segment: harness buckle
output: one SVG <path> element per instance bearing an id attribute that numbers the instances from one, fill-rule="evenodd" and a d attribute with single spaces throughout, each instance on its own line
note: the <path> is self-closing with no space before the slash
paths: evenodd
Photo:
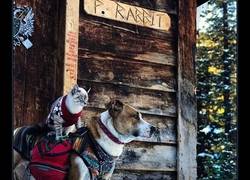
<path id="1" fill-rule="evenodd" d="M 105 165 L 104 161 L 100 161 L 99 166 L 99 171 L 101 175 L 103 172 L 103 166 Z"/>

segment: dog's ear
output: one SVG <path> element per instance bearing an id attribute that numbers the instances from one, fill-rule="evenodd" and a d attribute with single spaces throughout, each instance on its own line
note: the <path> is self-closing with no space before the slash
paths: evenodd
<path id="1" fill-rule="evenodd" d="M 122 102 L 119 100 L 112 100 L 108 105 L 109 112 L 112 117 L 115 118 L 119 115 L 120 111 L 121 113 L 123 109 L 123 104 L 124 106 L 123 102 Z"/>

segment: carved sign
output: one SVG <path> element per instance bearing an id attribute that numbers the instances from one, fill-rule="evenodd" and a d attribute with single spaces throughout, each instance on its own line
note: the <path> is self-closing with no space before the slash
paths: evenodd
<path id="1" fill-rule="evenodd" d="M 85 0 L 84 3 L 84 9 L 88 14 L 113 20 L 124 22 L 132 24 L 151 28 L 168 31 L 170 27 L 171 23 L 169 15 L 166 13 L 151 10 L 139 7 L 126 4 L 110 0 Z"/>

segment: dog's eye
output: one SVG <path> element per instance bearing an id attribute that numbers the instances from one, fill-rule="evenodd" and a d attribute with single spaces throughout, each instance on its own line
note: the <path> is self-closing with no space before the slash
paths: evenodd
<path id="1" fill-rule="evenodd" d="M 135 118 L 139 117 L 138 116 L 137 114 L 134 114 L 130 117 Z"/>
<path id="2" fill-rule="evenodd" d="M 141 119 L 140 118 L 139 113 L 137 113 L 132 116 L 132 117 L 137 120 Z"/>

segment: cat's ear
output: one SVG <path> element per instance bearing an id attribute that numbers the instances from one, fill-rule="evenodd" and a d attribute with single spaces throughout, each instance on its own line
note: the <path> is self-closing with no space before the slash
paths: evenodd
<path id="1" fill-rule="evenodd" d="M 75 84 L 72 89 L 71 92 L 72 95 L 74 95 L 77 91 L 79 88 L 78 84 Z"/>
<path id="2" fill-rule="evenodd" d="M 79 89 L 77 88 L 79 88 L 78 84 L 75 84 L 73 88 Z"/>

